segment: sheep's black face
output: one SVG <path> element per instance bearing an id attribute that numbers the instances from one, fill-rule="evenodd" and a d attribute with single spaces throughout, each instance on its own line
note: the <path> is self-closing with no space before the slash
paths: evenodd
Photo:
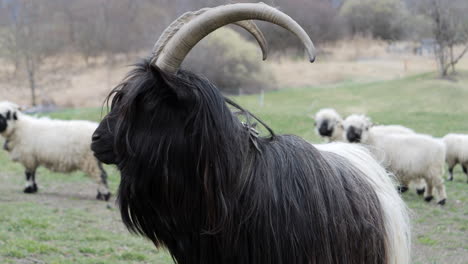
<path id="1" fill-rule="evenodd" d="M 0 133 L 4 132 L 7 128 L 7 122 L 6 118 L 2 115 L 0 113 Z"/>
<path id="2" fill-rule="evenodd" d="M 333 132 L 333 128 L 329 128 L 329 121 L 327 120 L 323 120 L 318 130 L 320 135 L 324 137 L 329 137 L 331 136 Z"/>
<path id="3" fill-rule="evenodd" d="M 13 111 L 9 110 L 4 113 L 0 113 L 0 133 L 2 133 L 6 131 L 8 127 L 8 123 L 14 120 L 17 120 L 17 116 L 16 111 Z"/>
<path id="4" fill-rule="evenodd" d="M 356 128 L 354 126 L 350 126 L 347 131 L 346 136 L 348 141 L 352 143 L 359 143 L 361 140 L 362 133 L 362 129 Z"/>

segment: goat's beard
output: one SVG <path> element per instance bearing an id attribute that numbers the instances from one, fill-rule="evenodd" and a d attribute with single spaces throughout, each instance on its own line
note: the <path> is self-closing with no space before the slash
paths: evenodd
<path id="1" fill-rule="evenodd" d="M 364 181 L 360 171 L 339 156 L 326 152 L 320 152 L 307 142 L 295 136 L 278 136 L 258 137 L 252 134 L 252 115 L 237 106 L 245 120 L 246 126 L 231 111 L 224 98 L 213 84 L 188 72 L 181 71 L 176 75 L 167 75 L 145 61 L 137 67 L 116 90 L 111 112 L 106 122 L 113 123 L 112 139 L 108 145 L 115 151 L 122 177 L 118 193 L 118 202 L 124 224 L 132 231 L 147 237 L 157 246 L 166 246 L 177 263 L 385 263 L 385 230 L 377 196 L 369 184 Z"/>

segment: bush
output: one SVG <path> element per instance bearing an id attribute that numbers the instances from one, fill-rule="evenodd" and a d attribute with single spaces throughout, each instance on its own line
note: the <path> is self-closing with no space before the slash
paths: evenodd
<path id="1" fill-rule="evenodd" d="M 256 43 L 246 41 L 240 34 L 233 30 L 228 28 L 223 28 L 214 32 L 208 37 L 199 43 L 190 53 L 183 66 L 188 69 L 205 76 L 211 81 L 216 84 L 219 89 L 228 94 L 251 93 L 259 92 L 262 90 L 274 89 L 274 82 L 272 74 L 269 73 L 267 66 L 262 60 L 260 47 Z"/>
<path id="2" fill-rule="evenodd" d="M 352 34 L 370 34 L 375 38 L 379 38 L 387 40 L 393 40 L 405 38 L 406 32 L 405 22 L 409 16 L 408 12 L 404 3 L 400 0 L 350 0 L 345 1 L 340 11 L 341 16 L 347 21 L 348 27 Z"/>

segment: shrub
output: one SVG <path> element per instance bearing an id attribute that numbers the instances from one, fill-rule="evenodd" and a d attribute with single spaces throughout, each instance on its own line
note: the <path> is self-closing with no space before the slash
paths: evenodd
<path id="1" fill-rule="evenodd" d="M 274 82 L 272 74 L 268 71 L 267 66 L 262 60 L 261 52 L 259 47 L 256 43 L 247 41 L 237 32 L 228 28 L 224 28 L 214 32 L 200 43 L 189 55 L 183 66 L 185 68 L 205 76 L 211 81 L 215 83 L 224 93 L 231 94 L 260 92 L 262 90 L 274 89 Z"/>
<path id="2" fill-rule="evenodd" d="M 399 0 L 347 0 L 343 5 L 340 11 L 341 16 L 347 21 L 347 24 L 352 34 L 371 34 L 373 37 L 388 40 L 402 39 L 406 33 L 405 21 L 409 16 L 408 12 L 404 3 Z"/>

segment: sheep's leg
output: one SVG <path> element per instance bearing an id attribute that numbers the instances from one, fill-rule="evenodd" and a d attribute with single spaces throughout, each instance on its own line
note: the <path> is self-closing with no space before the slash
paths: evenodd
<path id="1" fill-rule="evenodd" d="M 425 188 L 426 184 L 424 179 L 422 178 L 418 179 L 417 178 L 414 182 L 416 189 L 417 194 L 419 195 L 423 195 L 425 191 Z"/>
<path id="2" fill-rule="evenodd" d="M 408 189 L 408 186 L 404 185 L 399 185 L 397 188 L 397 189 L 399 193 L 403 193 L 407 191 L 408 191 L 409 187 Z"/>
<path id="3" fill-rule="evenodd" d="M 468 173 L 467 166 L 468 164 L 463 164 L 462 166 L 464 174 L 467 176 L 467 184 L 468 182 Z"/>
<path id="4" fill-rule="evenodd" d="M 426 202 L 430 202 L 433 198 L 433 191 L 434 187 L 433 184 L 432 179 L 426 179 L 426 188 L 424 196 L 424 198 Z"/>
<path id="5" fill-rule="evenodd" d="M 408 191 L 409 187 L 408 189 L 409 181 L 405 180 L 401 180 L 399 186 L 398 184 L 397 191 L 400 193 L 404 193 L 404 192 Z"/>
<path id="6" fill-rule="evenodd" d="M 39 190 L 38 189 L 35 179 L 35 176 L 36 170 L 28 170 L 28 168 L 25 172 L 26 180 L 26 186 L 24 190 L 22 191 L 25 193 L 35 193 Z"/>
<path id="7" fill-rule="evenodd" d="M 453 179 L 453 170 L 455 166 L 458 163 L 449 161 L 448 163 L 448 167 L 449 177 L 447 179 L 448 181 L 452 181 Z"/>
<path id="8" fill-rule="evenodd" d="M 444 205 L 446 202 L 446 192 L 445 188 L 444 181 L 441 177 L 436 177 L 438 178 L 434 178 L 433 183 L 436 189 L 438 197 L 438 204 L 440 205 Z"/>
<path id="9" fill-rule="evenodd" d="M 448 168 L 449 176 L 447 180 L 450 181 L 454 180 L 453 179 L 453 170 L 454 166 Z"/>
<path id="10" fill-rule="evenodd" d="M 110 198 L 111 194 L 109 190 L 107 180 L 108 176 L 106 172 L 103 168 L 101 163 L 98 163 L 98 165 L 100 173 L 100 179 L 97 196 L 96 195 L 96 199 L 101 200 L 108 201 Z"/>

